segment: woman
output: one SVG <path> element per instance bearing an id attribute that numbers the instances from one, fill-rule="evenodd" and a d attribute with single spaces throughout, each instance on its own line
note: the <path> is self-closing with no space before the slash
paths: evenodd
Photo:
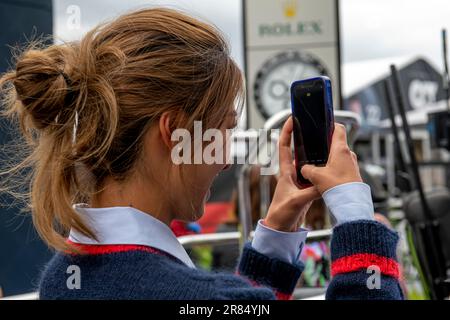
<path id="1" fill-rule="evenodd" d="M 361 182 L 355 155 L 347 147 L 344 126 L 336 125 L 329 162 L 324 168 L 305 166 L 302 172 L 315 186 L 302 190 L 297 187 L 290 145 L 293 121 L 288 120 L 282 129 L 280 141 L 280 177 L 267 217 L 258 223 L 253 241 L 245 246 L 235 274 L 213 274 L 198 270 L 168 227 L 173 219 L 192 221 L 201 217 L 213 178 L 227 166 L 220 164 L 176 164 L 170 159 L 176 143 L 170 138 L 177 127 L 193 130 L 194 121 L 202 121 L 203 130 L 214 127 L 223 133 L 236 125 L 235 103 L 243 94 L 242 74 L 230 57 L 227 45 L 219 31 L 209 25 L 176 11 L 165 9 L 146 9 L 122 16 L 89 32 L 78 44 L 55 45 L 42 49 L 28 49 L 17 58 L 15 69 L 4 75 L 0 82 L 7 98 L 5 114 L 17 119 L 32 152 L 17 168 L 29 166 L 33 169 L 30 203 L 34 224 L 42 239 L 57 252 L 44 271 L 39 287 L 40 299 L 289 299 L 303 268 L 298 259 L 307 232 L 299 227 L 312 200 L 322 196 L 338 222 L 333 239 L 334 279 L 327 292 L 330 299 L 369 298 L 402 298 L 397 282 L 398 268 L 395 258 L 396 235 L 374 220 L 369 188 Z M 381 290 L 368 290 L 366 268 L 376 263 L 381 271 Z"/>

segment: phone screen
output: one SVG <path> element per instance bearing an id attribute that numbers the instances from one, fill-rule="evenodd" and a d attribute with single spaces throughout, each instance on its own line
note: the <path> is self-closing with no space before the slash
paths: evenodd
<path id="1" fill-rule="evenodd" d="M 299 171 L 304 164 L 325 165 L 328 159 L 328 150 L 329 138 L 327 120 L 328 119 L 327 112 L 328 105 L 326 103 L 324 84 L 322 81 L 315 81 L 312 83 L 300 83 L 292 88 L 292 93 L 294 132 L 295 156 L 299 182 L 309 185 L 309 181 L 303 178 Z"/>

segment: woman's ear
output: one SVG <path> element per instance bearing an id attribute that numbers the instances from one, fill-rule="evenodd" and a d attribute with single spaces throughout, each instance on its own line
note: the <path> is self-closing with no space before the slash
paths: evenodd
<path id="1" fill-rule="evenodd" d="M 159 129 L 162 140 L 165 145 L 170 149 L 172 148 L 172 143 L 171 138 L 172 132 L 171 128 L 171 124 L 174 120 L 171 113 L 169 112 L 164 112 L 161 116 L 159 120 Z"/>

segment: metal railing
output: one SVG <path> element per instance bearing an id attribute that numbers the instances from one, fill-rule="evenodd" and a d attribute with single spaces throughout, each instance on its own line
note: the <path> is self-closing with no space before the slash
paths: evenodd
<path id="1" fill-rule="evenodd" d="M 361 117 L 356 113 L 351 111 L 341 110 L 334 110 L 334 116 L 335 122 L 341 123 L 347 127 L 348 132 L 348 141 L 351 145 L 355 140 L 359 129 L 361 124 Z M 280 128 L 289 117 L 292 113 L 288 108 L 277 113 L 267 120 L 264 125 L 264 129 L 268 130 L 274 128 Z"/>
<path id="2" fill-rule="evenodd" d="M 178 237 L 178 239 L 184 248 L 190 248 L 194 246 L 201 245 L 218 245 L 239 244 L 241 237 L 241 233 L 237 231 L 235 232 L 212 233 L 210 234 L 199 234 L 182 236 Z M 331 229 L 323 229 L 325 230 L 309 231 L 307 236 L 307 240 L 315 240 L 328 239 L 331 237 L 332 231 Z M 250 238 L 253 237 L 253 232 L 250 233 Z"/>

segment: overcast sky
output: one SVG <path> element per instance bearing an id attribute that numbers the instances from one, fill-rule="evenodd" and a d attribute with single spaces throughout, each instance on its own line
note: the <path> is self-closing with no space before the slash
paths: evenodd
<path id="1" fill-rule="evenodd" d="M 53 0 L 54 6 L 54 34 L 58 37 L 64 40 L 71 40 L 80 37 L 80 30 L 69 30 L 67 20 L 67 10 L 71 5 L 75 5 L 79 6 L 81 13 L 81 28 L 82 32 L 88 30 L 101 21 L 107 20 L 127 11 L 144 7 L 149 6 L 159 5 L 184 11 L 216 25 L 224 32 L 231 44 L 232 49 L 232 53 L 236 61 L 242 66 L 243 55 L 242 36 L 242 29 L 241 0 L 227 0 L 223 1 L 215 0 L 91 0 Z"/>
<path id="2" fill-rule="evenodd" d="M 341 0 L 341 14 L 343 61 L 345 62 L 394 56 L 413 55 L 422 55 L 433 61 L 437 67 L 441 67 L 442 63 L 440 30 L 444 27 L 450 31 L 450 0 Z"/>
<path id="3" fill-rule="evenodd" d="M 440 31 L 442 27 L 447 27 L 450 31 L 450 0 L 341 0 L 341 23 L 342 59 L 344 63 L 369 59 L 384 58 L 393 56 L 416 55 L 425 56 L 440 68 L 442 64 L 441 57 Z M 99 22 L 112 18 L 125 11 L 150 5 L 162 5 L 187 11 L 218 26 L 228 37 L 231 43 L 233 55 L 239 64 L 242 64 L 242 21 L 241 0 L 58 0 L 54 2 L 55 35 L 62 39 L 69 40 L 80 37 L 80 30 L 69 30 L 67 26 L 67 8 L 71 5 L 78 5 L 81 10 L 81 31 L 89 29 Z"/>

